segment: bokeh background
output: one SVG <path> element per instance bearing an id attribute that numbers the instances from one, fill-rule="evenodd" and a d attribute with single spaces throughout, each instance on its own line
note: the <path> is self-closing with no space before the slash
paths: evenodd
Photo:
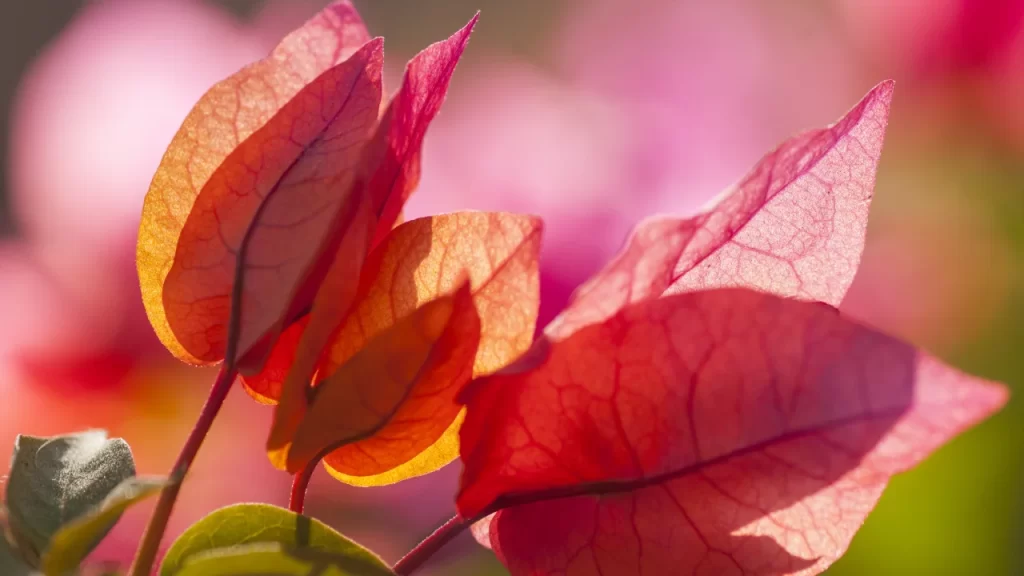
<path id="1" fill-rule="evenodd" d="M 373 32 L 387 37 L 388 86 L 396 87 L 406 57 L 460 27 L 479 8 L 483 15 L 442 113 L 428 135 L 421 187 L 410 205 L 408 216 L 466 208 L 514 210 L 541 214 L 548 222 L 544 259 L 542 321 L 551 318 L 576 286 L 615 252 L 636 220 L 654 212 L 690 212 L 743 174 L 760 156 L 791 133 L 833 122 L 879 80 L 895 77 L 897 86 L 861 272 L 843 306 L 849 314 L 923 346 L 963 369 L 1024 388 L 1024 0 L 642 0 L 355 0 Z M 323 6 L 324 1 L 80 0 L 0 1 L 0 460 L 7 460 L 15 433 L 51 434 L 101 426 L 131 442 L 143 473 L 166 471 L 200 407 L 213 373 L 179 365 L 157 344 L 141 308 L 133 261 L 135 233 L 144 193 L 166 145 L 192 104 L 209 85 L 269 51 L 277 39 Z M 915 471 L 897 478 L 831 575 L 1024 575 L 1024 403 L 1016 396 L 1003 412 L 942 449 Z M 458 464 L 431 476 L 383 489 L 350 489 L 316 473 L 307 510 L 393 560 L 451 515 Z M 250 499 L 285 504 L 289 479 L 271 469 L 261 449 L 271 413 L 236 389 L 206 443 L 171 525 L 173 535 L 214 507 Z M 432 574 L 504 574 L 492 555 L 464 537 L 431 563 Z M 113 562 L 130 558 L 148 510 L 130 513 L 92 559 Z"/>

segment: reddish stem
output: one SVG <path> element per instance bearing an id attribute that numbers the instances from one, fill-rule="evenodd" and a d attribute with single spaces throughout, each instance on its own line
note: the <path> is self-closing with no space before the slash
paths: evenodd
<path id="1" fill-rule="evenodd" d="M 456 515 L 435 531 L 397 562 L 392 568 L 397 576 L 407 576 L 416 570 L 445 545 L 464 531 L 471 523 Z"/>
<path id="2" fill-rule="evenodd" d="M 304 503 L 305 497 L 311 477 L 320 459 L 315 459 L 306 464 L 308 465 L 295 475 L 293 482 L 290 496 L 289 509 L 297 514 L 302 514 L 304 509 Z"/>
<path id="3" fill-rule="evenodd" d="M 230 390 L 237 373 L 233 366 L 226 363 L 219 372 L 204 406 L 171 471 L 171 478 L 175 481 L 163 490 L 142 538 L 130 571 L 130 576 L 149 576 L 164 533 L 183 480 L 196 456 L 213 422 Z"/>

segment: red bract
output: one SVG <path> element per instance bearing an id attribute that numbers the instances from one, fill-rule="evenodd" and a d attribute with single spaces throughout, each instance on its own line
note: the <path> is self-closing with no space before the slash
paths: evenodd
<path id="1" fill-rule="evenodd" d="M 465 469 L 457 504 L 462 517 L 481 521 L 473 532 L 496 551 L 514 575 L 818 574 L 842 554 L 892 475 L 913 466 L 954 435 L 998 409 L 1007 399 L 1003 388 L 960 373 L 904 343 L 843 318 L 832 306 L 840 301 L 856 272 L 893 84 L 882 83 L 836 125 L 787 140 L 704 214 L 685 220 L 656 219 L 641 225 L 620 256 L 580 290 L 567 310 L 550 325 L 528 355 L 501 373 L 475 381 L 461 394 L 468 413 L 460 434 Z"/>
<path id="2" fill-rule="evenodd" d="M 393 227 L 401 207 L 417 183 L 421 142 L 445 95 L 449 81 L 476 19 L 449 39 L 430 46 L 409 63 L 405 80 L 380 120 L 382 39 L 371 40 L 360 18 L 348 1 L 333 4 L 285 38 L 271 54 L 212 87 L 192 110 L 166 152 L 146 199 L 138 241 L 138 266 L 147 313 L 162 342 L 180 359 L 201 365 L 219 362 L 235 347 L 232 359 L 243 374 L 256 375 L 269 357 L 289 355 L 288 350 L 272 351 L 280 333 L 312 309 L 304 335 L 290 334 L 284 345 L 297 346 L 295 377 L 308 382 L 317 357 L 354 298 L 361 264 L 374 238 L 380 239 Z M 262 395 L 267 382 L 253 384 L 252 389 Z"/>
<path id="3" fill-rule="evenodd" d="M 508 365 L 529 348 L 535 329 L 539 287 L 537 264 L 542 228 L 538 218 L 503 213 L 466 212 L 411 220 L 395 228 L 367 258 L 356 303 L 320 357 L 316 387 L 287 409 L 283 395 L 268 445 L 273 460 L 292 473 L 322 458 L 332 475 L 348 484 L 383 485 L 433 471 L 457 458 L 461 408 L 454 399 L 471 377 L 491 374 Z M 461 296 L 463 279 L 469 281 L 469 290 Z"/>

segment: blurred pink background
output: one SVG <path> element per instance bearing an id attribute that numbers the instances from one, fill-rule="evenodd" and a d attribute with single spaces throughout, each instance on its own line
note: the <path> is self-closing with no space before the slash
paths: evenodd
<path id="1" fill-rule="evenodd" d="M 1018 387 L 1023 375 L 1021 309 L 1024 233 L 1024 2 L 1017 0 L 835 0 L 823 2 L 561 0 L 550 2 L 356 0 L 373 32 L 387 37 L 389 86 L 396 86 L 405 57 L 458 28 L 479 7 L 483 15 L 443 111 L 428 134 L 421 187 L 408 206 L 407 217 L 471 208 L 537 213 L 547 220 L 543 266 L 542 322 L 556 314 L 576 286 L 615 253 L 633 224 L 650 213 L 690 213 L 731 183 L 780 140 L 795 132 L 833 122 L 881 79 L 896 78 L 897 88 L 861 274 L 843 306 L 846 312 L 934 351 L 959 366 Z M 113 0 L 84 3 L 12 80 L 3 199 L 9 232 L 0 245 L 0 457 L 8 457 L 15 433 L 51 434 L 101 426 L 130 441 L 143 473 L 166 472 L 203 401 L 213 373 L 177 364 L 155 339 L 142 310 L 134 267 L 135 234 L 144 193 L 167 143 L 196 99 L 216 81 L 269 51 L 279 37 L 315 12 L 324 2 L 201 2 L 197 0 Z M 897 480 L 853 548 L 829 574 L 1007 574 L 1024 572 L 1019 543 L 1024 536 L 1024 442 L 1019 400 L 999 416 L 950 446 L 917 471 Z M 271 469 L 262 449 L 271 413 L 236 390 L 215 426 L 183 493 L 169 533 L 176 534 L 214 507 L 251 499 L 284 504 L 290 479 Z M 458 464 L 434 475 L 384 489 L 353 490 L 317 473 L 307 509 L 393 561 L 452 513 Z M 504 573 L 488 552 L 463 539 L 431 566 L 435 573 Z M 129 559 L 149 510 L 130 513 L 92 558 L 97 562 Z M 24 6 L 2 21 L 30 21 Z"/>

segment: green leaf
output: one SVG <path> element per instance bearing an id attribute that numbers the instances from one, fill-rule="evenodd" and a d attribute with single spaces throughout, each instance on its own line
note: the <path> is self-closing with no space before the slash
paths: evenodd
<path id="1" fill-rule="evenodd" d="M 19 435 L 16 440 L 6 492 L 10 529 L 19 550 L 33 567 L 38 567 L 41 553 L 46 549 L 51 538 L 63 525 L 87 512 L 102 502 L 122 481 L 135 475 L 135 466 L 130 449 L 123 439 L 107 439 L 106 431 L 93 430 L 75 434 L 47 438 Z"/>
<path id="2" fill-rule="evenodd" d="M 127 479 L 117 486 L 100 505 L 88 513 L 65 525 L 52 539 L 50 545 L 42 560 L 42 569 L 45 576 L 61 576 L 74 570 L 116 522 L 124 511 L 130 506 L 156 494 L 172 483 L 164 478 L 140 478 L 136 477 Z"/>
<path id="3" fill-rule="evenodd" d="M 360 561 L 377 570 L 384 569 L 384 572 L 364 572 L 368 574 L 391 574 L 390 570 L 376 555 L 348 539 L 323 523 L 305 516 L 301 516 L 285 509 L 265 504 L 237 504 L 215 511 L 188 528 L 172 545 L 164 559 L 160 572 L 160 576 L 172 576 L 177 575 L 188 559 L 203 552 L 249 544 L 260 543 L 278 544 L 282 550 L 288 550 L 291 555 L 316 551 L 327 552 L 356 561 Z M 292 574 L 296 572 L 283 572 L 280 574 Z M 221 574 L 225 572 L 209 572 L 213 574 Z M 238 572 L 247 575 L 253 572 Z M 267 574 L 277 574 L 273 572 L 263 572 Z"/>
<path id="4" fill-rule="evenodd" d="M 210 550 L 191 556 L 176 576 L 390 576 L 394 576 L 393 572 L 377 558 L 363 554 L 331 552 L 306 548 L 290 548 L 279 543 L 263 542 Z"/>

